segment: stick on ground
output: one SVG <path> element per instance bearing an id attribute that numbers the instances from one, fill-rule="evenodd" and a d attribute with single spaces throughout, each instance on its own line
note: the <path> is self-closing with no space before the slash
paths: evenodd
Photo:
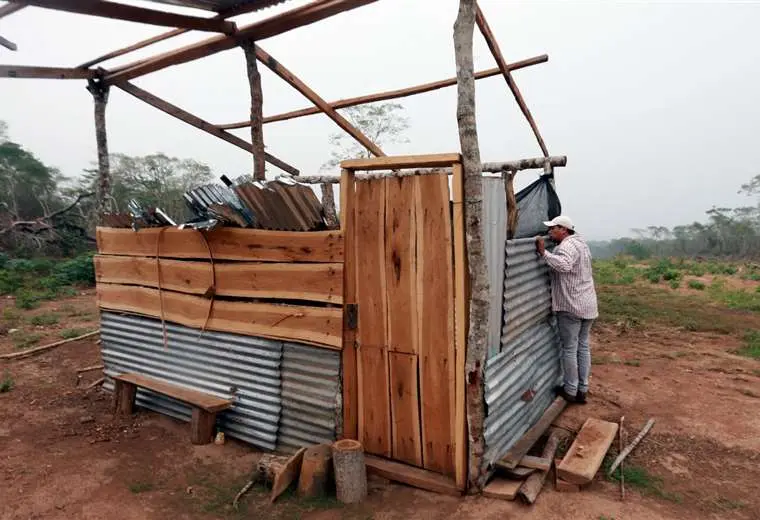
<path id="1" fill-rule="evenodd" d="M 99 365 L 95 365 L 82 368 L 77 370 L 77 374 L 79 374 L 91 371 L 102 369 L 104 368 L 104 365 L 100 364 Z"/>
<path id="2" fill-rule="evenodd" d="M 613 463 L 608 472 L 608 476 L 613 474 L 613 473 L 623 461 L 648 433 L 654 425 L 655 421 L 652 417 L 637 436 L 618 456 Z"/>
<path id="3" fill-rule="evenodd" d="M 625 417 L 621 416 L 620 420 L 619 435 L 619 447 L 621 454 L 624 446 L 624 421 Z M 625 477 L 624 475 L 622 462 L 621 460 L 620 467 L 620 486 L 621 500 L 624 501 L 625 499 Z"/>
<path id="4" fill-rule="evenodd" d="M 106 380 L 104 379 L 106 378 L 102 377 L 90 384 L 86 389 L 87 390 L 89 390 L 101 384 Z"/>
<path id="5" fill-rule="evenodd" d="M 0 359 L 17 359 L 26 357 L 52 349 L 65 344 L 82 340 L 96 335 L 100 333 L 100 330 L 96 330 L 80 336 L 60 341 L 50 344 L 30 349 L 24 351 L 0 356 Z"/>

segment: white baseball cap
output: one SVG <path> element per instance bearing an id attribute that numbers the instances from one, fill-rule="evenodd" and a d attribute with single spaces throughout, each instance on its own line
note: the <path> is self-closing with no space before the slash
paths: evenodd
<path id="1" fill-rule="evenodd" d="M 550 228 L 556 226 L 560 226 L 565 228 L 569 230 L 574 230 L 574 226 L 572 221 L 568 216 L 561 215 L 549 221 L 543 222 L 544 225 Z"/>

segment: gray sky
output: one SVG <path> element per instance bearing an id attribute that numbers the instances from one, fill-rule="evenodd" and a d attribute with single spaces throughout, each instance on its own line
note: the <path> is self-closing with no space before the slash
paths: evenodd
<path id="1" fill-rule="evenodd" d="M 699 221 L 712 205 L 744 204 L 748 201 L 736 193 L 741 184 L 760 172 L 753 160 L 753 145 L 760 134 L 760 32 L 760 3 L 519 1 L 480 0 L 508 62 L 547 53 L 550 62 L 514 73 L 552 154 L 568 156 L 568 168 L 558 169 L 557 182 L 564 209 L 589 238 L 607 238 L 630 233 L 631 228 Z M 261 46 L 328 100 L 414 85 L 455 75 L 452 33 L 458 2 L 454 0 L 384 0 L 262 42 Z M 0 79 L 0 118 L 9 124 L 11 138 L 72 177 L 96 159 L 91 97 L 82 81 Z M 0 48 L 0 63 L 73 67 L 93 57 L 165 31 L 161 28 L 29 7 L 0 21 L 0 34 L 19 45 L 18 53 Z M 113 88 L 107 114 L 109 151 L 137 155 L 158 152 L 207 162 L 217 174 L 237 175 L 251 171 L 249 154 L 183 123 Z M 135 79 L 136 84 L 213 123 L 246 120 L 250 102 L 242 50 L 236 49 Z M 540 156 L 540 149 L 501 77 L 478 81 L 477 104 L 482 160 L 499 161 Z M 386 146 L 386 154 L 457 152 L 455 87 L 402 100 L 411 123 L 408 144 Z M 306 173 L 316 173 L 329 156 L 328 136 L 338 128 L 327 117 L 320 115 L 265 126 L 267 149 Z M 284 82 L 263 70 L 264 115 L 309 106 L 308 102 Z M 190 33 L 105 64 L 106 69 L 205 38 L 210 34 Z M 477 70 L 496 66 L 482 38 L 475 32 Z M 281 7 L 235 19 L 243 24 L 307 2 L 296 0 Z M 536 179 L 535 172 L 522 172 L 519 186 Z M 245 129 L 235 132 L 250 140 Z"/>

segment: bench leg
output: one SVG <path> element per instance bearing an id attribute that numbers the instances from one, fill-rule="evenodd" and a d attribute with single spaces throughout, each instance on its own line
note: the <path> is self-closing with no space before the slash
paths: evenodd
<path id="1" fill-rule="evenodd" d="M 137 387 L 133 384 L 122 381 L 115 380 L 114 395 L 114 413 L 118 415 L 130 415 L 133 413 Z"/>
<path id="2" fill-rule="evenodd" d="M 192 444 L 199 445 L 208 444 L 213 441 L 215 432 L 216 413 L 211 413 L 198 408 L 193 408 L 192 412 L 191 429 L 191 440 Z"/>

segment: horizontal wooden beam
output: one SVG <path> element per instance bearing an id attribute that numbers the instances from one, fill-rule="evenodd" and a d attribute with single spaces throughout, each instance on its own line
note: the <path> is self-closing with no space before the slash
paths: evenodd
<path id="1" fill-rule="evenodd" d="M 516 161 L 502 162 L 487 162 L 482 164 L 482 172 L 495 173 L 514 171 L 519 171 L 531 169 L 539 169 L 544 168 L 547 162 L 553 167 L 565 167 L 567 164 L 567 156 L 552 156 L 548 157 L 544 157 L 524 159 Z"/>
<path id="2" fill-rule="evenodd" d="M 294 74 L 256 44 L 255 49 L 256 58 L 277 75 L 303 95 L 313 103 L 342 129 L 350 135 L 365 148 L 375 156 L 380 157 L 387 155 L 380 148 L 361 131 L 329 105 L 329 103 L 322 98 Z"/>
<path id="3" fill-rule="evenodd" d="M 186 33 L 190 31 L 189 29 L 175 29 L 147 39 L 117 50 L 110 52 L 79 65 L 80 68 L 88 68 L 92 66 L 146 47 L 151 45 Z M 245 3 L 225 11 L 219 13 L 214 19 L 224 19 L 259 10 L 275 5 L 283 0 L 261 0 L 250 3 Z"/>
<path id="4" fill-rule="evenodd" d="M 0 37 L 0 46 L 2 46 L 12 51 L 17 51 L 18 48 L 16 44 L 5 38 L 1 36 Z"/>
<path id="5" fill-rule="evenodd" d="M 214 263 L 198 261 L 161 259 L 161 288 L 189 294 L 205 295 L 213 284 L 215 294 L 219 296 L 247 298 L 259 298 L 285 300 L 297 300 L 342 304 L 343 267 L 342 263 L 262 263 L 252 262 Z M 158 288 L 158 266 L 155 258 L 126 256 L 96 255 L 94 259 L 96 282 L 109 283 L 135 285 Z"/>
<path id="6" fill-rule="evenodd" d="M 233 301 L 217 299 L 213 303 L 212 311 L 207 324 L 207 329 L 282 340 L 297 341 L 337 350 L 341 350 L 342 334 L 342 309 L 337 307 L 331 308 Z M 206 298 L 169 291 L 162 291 L 160 296 L 157 289 L 116 284 L 98 283 L 97 288 L 97 298 L 100 309 L 128 312 L 159 318 L 163 316 L 165 320 L 198 329 L 202 328 L 206 323 L 211 301 Z"/>
<path id="7" fill-rule="evenodd" d="M 459 489 L 455 481 L 448 477 L 431 471 L 375 456 L 366 454 L 365 459 L 367 473 L 374 474 L 386 479 L 406 484 L 420 489 L 453 496 L 461 496 L 463 490 Z"/>
<path id="8" fill-rule="evenodd" d="M 363 159 L 358 159 L 348 160 L 341 162 L 341 168 L 354 171 L 368 171 L 411 168 L 434 168 L 451 167 L 453 164 L 461 162 L 461 156 L 457 153 L 452 154 L 415 155 L 403 156 L 397 156 Z"/>
<path id="9" fill-rule="evenodd" d="M 253 154 L 252 145 L 239 137 L 223 130 L 218 129 L 212 124 L 164 100 L 128 82 L 124 82 L 116 85 L 119 88 L 139 99 L 172 116 L 197 128 L 217 137 Z M 293 175 L 299 175 L 299 170 L 278 158 L 270 154 L 265 152 L 265 158 L 267 162 Z"/>
<path id="10" fill-rule="evenodd" d="M 55 67 L 20 66 L 18 65 L 0 65 L 0 77 L 34 79 L 93 79 L 98 76 L 98 72 L 90 69 L 79 69 Z"/>
<path id="11" fill-rule="evenodd" d="M 339 100 L 328 103 L 334 109 L 338 109 L 401 98 L 432 91 L 456 85 L 456 76 L 447 79 L 406 88 L 387 91 L 374 94 Z M 262 120 L 264 124 L 292 119 L 322 113 L 321 109 L 314 107 L 310 107 L 266 117 Z M 510 70 L 516 70 L 543 63 L 548 62 L 548 55 L 545 54 L 509 64 Z M 497 67 L 475 73 L 475 79 L 483 79 L 501 74 L 501 70 Z M 250 120 L 236 123 L 217 125 L 221 129 L 237 129 L 250 126 Z"/>
<path id="12" fill-rule="evenodd" d="M 211 18 L 204 18 L 179 14 L 101 0 L 23 0 L 22 4 L 86 15 L 136 22 L 146 24 L 233 34 L 236 30 L 236 25 L 232 22 Z"/>
<path id="13" fill-rule="evenodd" d="M 208 56 L 235 47 L 240 39 L 250 39 L 258 41 L 287 32 L 296 28 L 314 23 L 343 12 L 372 3 L 378 0 L 319 0 L 306 5 L 245 26 L 239 29 L 234 37 L 230 36 L 218 36 L 165 53 L 145 61 L 138 62 L 118 72 L 106 76 L 106 82 L 115 83 L 127 80 L 168 67 L 184 63 Z"/>
<path id="14" fill-rule="evenodd" d="M 20 10 L 26 7 L 26 5 L 21 3 L 15 3 L 9 2 L 0 7 L 0 18 L 3 18 Z"/>
<path id="15" fill-rule="evenodd" d="M 254 261 L 269 262 L 343 263 L 343 234 L 339 231 L 299 232 L 261 230 L 223 227 L 204 234 L 215 260 Z M 149 228 L 135 232 L 129 229 L 99 227 L 96 231 L 98 252 L 102 254 L 155 257 L 160 228 Z M 162 258 L 195 259 L 208 260 L 209 256 L 208 250 L 200 232 L 188 229 L 184 230 L 169 227 L 163 233 L 160 249 Z"/>

